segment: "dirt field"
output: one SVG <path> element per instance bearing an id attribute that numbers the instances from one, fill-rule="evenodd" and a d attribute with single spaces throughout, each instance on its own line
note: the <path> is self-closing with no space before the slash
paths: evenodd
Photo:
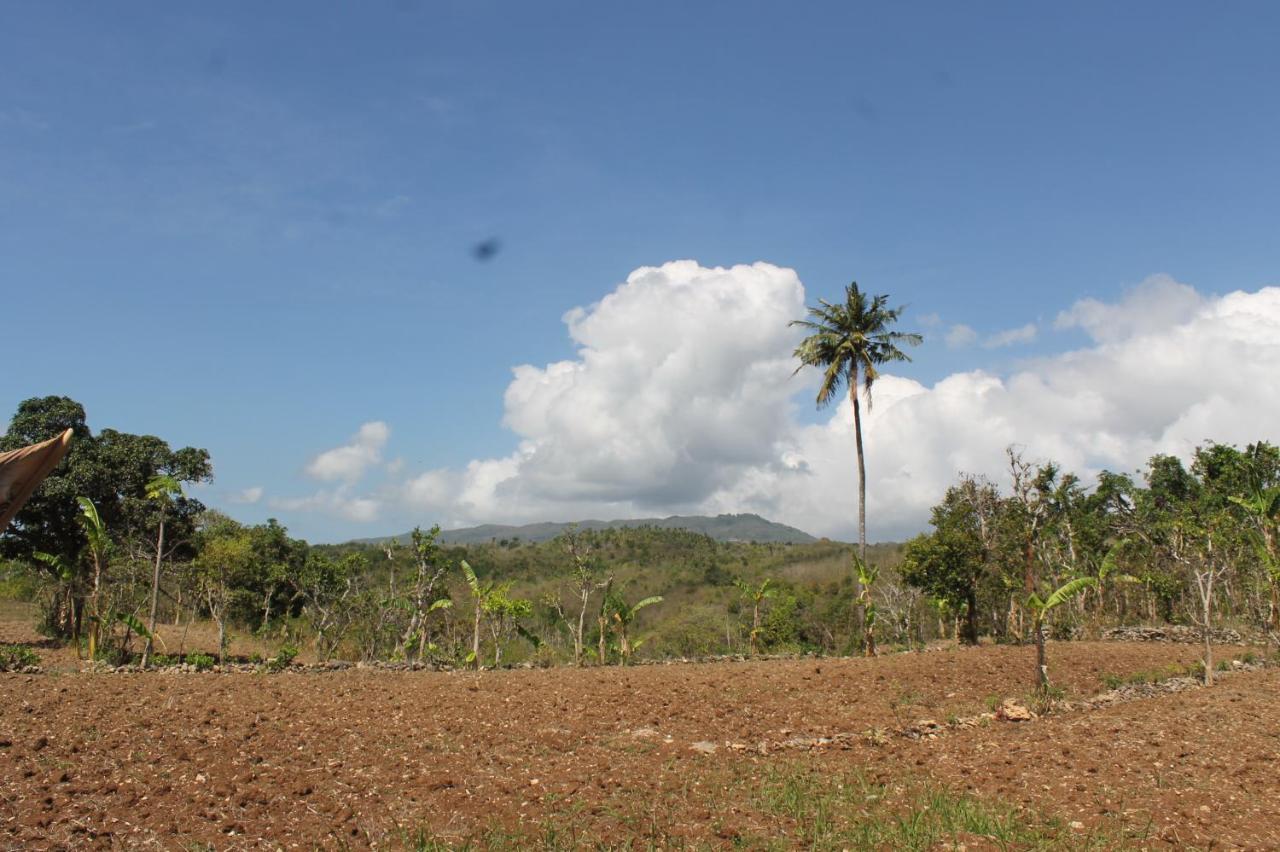
<path id="1" fill-rule="evenodd" d="M 1280 670 L 1235 674 L 1216 687 L 1093 710 L 944 730 L 936 739 L 911 740 L 885 733 L 929 718 L 940 723 L 981 713 L 1000 698 L 1028 694 L 1032 649 L 992 647 L 855 659 L 458 673 L 351 671 L 326 674 L 0 674 L 0 847 L 306 848 L 317 847 L 565 846 L 841 848 L 931 843 L 918 814 L 959 814 L 946 835 L 971 849 L 992 847 L 1001 835 L 1021 847 L 1280 846 L 1280 714 L 1274 713 Z M 1194 661 L 1198 649 L 1179 645 L 1051 644 L 1052 675 L 1070 696 L 1103 692 L 1102 678 Z M 797 749 L 788 740 L 857 733 L 837 748 Z"/>

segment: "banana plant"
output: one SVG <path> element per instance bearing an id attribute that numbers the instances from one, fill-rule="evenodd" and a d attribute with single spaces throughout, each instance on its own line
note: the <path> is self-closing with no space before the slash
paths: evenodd
<path id="1" fill-rule="evenodd" d="M 1111 547 L 1104 558 L 1098 576 L 1082 576 L 1068 581 L 1042 598 L 1034 592 L 1028 597 L 1027 606 L 1032 615 L 1033 629 L 1037 650 L 1036 689 L 1047 693 L 1050 685 L 1047 668 L 1044 627 L 1047 616 L 1055 609 L 1074 598 L 1088 589 L 1100 587 L 1117 568 L 1117 558 L 1120 551 L 1128 544 L 1128 540 L 1122 540 Z M 1136 578 L 1126 575 L 1116 575 L 1115 580 L 1122 582 L 1137 582 Z"/>
<path id="2" fill-rule="evenodd" d="M 480 581 L 474 571 L 466 560 L 460 560 L 460 566 L 474 599 L 474 613 L 472 649 L 466 660 L 478 670 L 481 665 L 481 657 L 480 653 L 482 617 L 491 606 L 496 595 L 504 593 L 506 588 L 492 580 L 485 582 Z"/>
<path id="3" fill-rule="evenodd" d="M 437 644 L 429 640 L 426 626 L 424 624 L 419 631 L 408 637 L 408 647 L 417 644 L 419 648 L 419 660 L 425 660 L 428 653 L 434 653 L 439 650 Z M 424 616 L 440 610 L 452 608 L 454 602 L 447 598 L 438 598 L 426 607 Z M 413 602 L 401 601 L 398 606 L 407 611 L 414 610 Z"/>
<path id="4" fill-rule="evenodd" d="M 877 616 L 877 609 L 872 598 L 872 590 L 878 577 L 879 568 L 870 566 L 855 554 L 854 559 L 858 579 L 859 591 L 858 599 L 864 614 L 863 624 L 864 630 L 864 655 L 870 657 L 876 656 L 875 628 Z"/>
<path id="5" fill-rule="evenodd" d="M 77 657 L 82 658 L 83 652 L 79 642 L 80 637 L 79 632 L 80 626 L 76 610 L 77 600 L 74 585 L 76 577 L 74 566 L 60 555 L 37 551 L 32 554 L 35 559 L 47 565 L 55 578 L 62 585 L 58 593 L 66 592 L 69 609 L 68 613 L 70 628 L 67 632 L 72 635 L 76 647 Z"/>
<path id="6" fill-rule="evenodd" d="M 1089 576 L 1072 579 L 1064 584 L 1044 598 L 1033 592 L 1028 598 L 1027 605 L 1033 620 L 1033 634 L 1035 638 L 1037 650 L 1037 689 L 1043 692 L 1048 690 L 1049 686 L 1045 648 L 1044 623 L 1048 614 L 1054 609 L 1087 589 L 1098 585 L 1098 578 Z"/>
<path id="7" fill-rule="evenodd" d="M 758 651 L 758 641 L 761 630 L 760 611 L 762 603 L 765 599 L 776 597 L 777 589 L 771 587 L 772 579 L 765 578 L 758 586 L 753 586 L 740 579 L 735 579 L 735 584 L 743 596 L 753 603 L 752 625 L 750 636 L 750 653 L 754 656 Z"/>
<path id="8" fill-rule="evenodd" d="M 146 485 L 146 498 L 157 504 L 159 511 L 159 521 L 148 616 L 147 629 L 141 632 L 146 638 L 141 664 L 143 668 L 147 667 L 153 649 L 161 568 L 164 549 L 166 515 L 173 499 L 182 496 L 182 488 L 178 480 L 171 475 L 161 474 L 151 479 Z"/>
<path id="9" fill-rule="evenodd" d="M 76 499 L 81 508 L 80 524 L 85 535 L 88 545 L 87 549 L 93 570 L 93 581 L 90 602 L 88 649 L 90 661 L 96 659 L 101 621 L 99 610 L 100 595 L 103 575 L 106 569 L 110 543 L 109 535 L 96 506 L 89 498 L 81 496 Z"/>
<path id="10" fill-rule="evenodd" d="M 639 601 L 633 605 L 629 606 L 619 597 L 615 596 L 612 601 L 610 607 L 614 623 L 613 628 L 619 640 L 619 650 L 624 665 L 629 664 L 631 656 L 635 649 L 639 647 L 640 642 L 632 643 L 629 636 L 629 629 L 637 613 L 644 608 L 662 602 L 663 596 L 650 596 Z"/>

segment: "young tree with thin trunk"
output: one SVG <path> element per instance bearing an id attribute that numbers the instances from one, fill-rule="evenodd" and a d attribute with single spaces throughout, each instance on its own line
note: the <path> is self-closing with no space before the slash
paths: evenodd
<path id="1" fill-rule="evenodd" d="M 859 391 L 860 386 L 870 412 L 872 403 L 872 390 L 882 364 L 911 360 L 901 347 L 918 345 L 923 341 L 922 335 L 891 330 L 905 309 L 888 307 L 888 295 L 866 295 L 855 282 L 847 286 L 843 303 L 833 304 L 821 299 L 818 306 L 808 308 L 808 318 L 790 323 L 810 332 L 793 354 L 801 361 L 796 373 L 808 365 L 824 371 L 815 403 L 822 408 L 836 399 L 841 388 L 847 388 L 852 410 L 858 471 L 859 517 L 859 560 L 866 565 L 866 476 Z M 861 619 L 865 622 L 865 609 L 860 609 Z"/>
<path id="2" fill-rule="evenodd" d="M 410 591 L 411 617 L 397 645 L 397 655 L 408 659 L 416 641 L 418 658 L 422 657 L 427 645 L 427 631 L 426 620 L 432 609 L 436 587 L 448 569 L 448 564 L 440 554 L 438 540 L 440 529 L 438 524 L 425 533 L 418 526 L 411 533 L 411 552 L 414 558 L 415 570 Z"/>
<path id="3" fill-rule="evenodd" d="M 200 551 L 193 565 L 199 597 L 218 627 L 218 663 L 225 663 L 228 643 L 227 624 L 229 610 L 236 587 L 252 574 L 255 561 L 252 538 L 249 532 L 233 520 L 217 512 L 207 512 L 202 523 Z"/>
<path id="4" fill-rule="evenodd" d="M 1012 505 L 1022 532 L 1023 562 L 1023 592 L 1028 601 L 1035 592 L 1037 583 L 1035 568 L 1036 548 L 1039 534 L 1047 519 L 1050 505 L 1046 495 L 1051 491 L 1058 472 L 1057 467 L 1050 462 L 1038 468 L 1023 459 L 1021 452 L 1011 445 L 1006 449 L 1012 486 Z"/>
<path id="5" fill-rule="evenodd" d="M 558 592 L 552 595 L 551 604 L 564 622 L 573 642 L 575 666 L 584 666 L 585 616 L 592 593 L 601 586 L 596 581 L 596 567 L 592 558 L 592 546 L 589 538 L 570 525 L 561 536 L 565 550 L 571 559 L 570 571 L 574 585 L 572 591 L 579 604 L 576 620 L 565 612 Z"/>
<path id="6" fill-rule="evenodd" d="M 156 628 L 157 609 L 162 561 L 164 555 L 166 515 L 173 497 L 182 495 L 181 485 L 175 477 L 167 474 L 160 474 L 147 483 L 146 498 L 157 504 L 159 513 L 158 520 L 158 529 L 150 595 L 148 620 L 147 624 L 148 632 L 141 662 L 143 669 L 148 666 L 153 648 L 153 639 Z"/>

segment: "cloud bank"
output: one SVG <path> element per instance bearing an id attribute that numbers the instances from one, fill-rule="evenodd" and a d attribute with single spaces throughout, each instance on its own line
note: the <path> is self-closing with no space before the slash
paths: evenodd
<path id="1" fill-rule="evenodd" d="M 699 512 L 753 511 L 821 535 L 856 537 L 856 473 L 850 405 L 846 399 L 815 425 L 801 422 L 797 406 L 811 406 L 817 376 L 793 376 L 797 332 L 786 324 L 804 312 L 805 292 L 795 272 L 765 263 L 716 269 L 680 261 L 637 270 L 598 304 L 568 312 L 563 320 L 579 351 L 570 361 L 516 367 L 505 395 L 505 424 L 518 439 L 511 454 L 393 478 L 369 496 L 355 495 L 353 485 L 379 461 L 390 430 L 381 422 L 365 424 L 350 443 L 317 456 L 306 468 L 313 477 L 342 484 L 293 503 L 365 521 L 382 512 L 444 525 Z M 924 527 L 929 509 L 960 471 L 998 473 L 1010 443 L 1024 447 L 1029 458 L 1051 458 L 1086 476 L 1103 469 L 1133 471 L 1156 451 L 1185 455 L 1206 438 L 1242 443 L 1276 437 L 1280 398 L 1270 390 L 1280 350 L 1280 287 L 1209 298 L 1167 276 L 1154 276 L 1114 303 L 1082 299 L 1056 317 L 1055 330 L 1082 330 L 1090 341 L 1085 347 L 1031 360 L 1006 375 L 977 370 L 947 376 L 930 386 L 892 374 L 881 377 L 864 424 L 868 463 L 868 517 L 871 539 L 901 538 Z M 1006 345 L 1029 341 L 1038 330 L 1033 324 L 985 338 Z"/>

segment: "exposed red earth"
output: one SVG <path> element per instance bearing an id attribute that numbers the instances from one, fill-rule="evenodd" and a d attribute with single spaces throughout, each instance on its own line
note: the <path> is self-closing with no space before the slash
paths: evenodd
<path id="1" fill-rule="evenodd" d="M 443 843 L 461 843 L 497 830 L 535 842 L 550 825 L 569 825 L 592 842 L 619 843 L 649 836 L 720 849 L 753 837 L 787 841 L 797 827 L 739 793 L 770 773 L 805 769 L 831 775 L 856 770 L 883 780 L 910 777 L 1020 806 L 1092 829 L 1133 833 L 1149 846 L 1225 843 L 1255 848 L 1280 845 L 1280 714 L 1274 713 L 1280 670 L 1234 674 L 1215 687 L 1034 719 L 949 728 L 946 721 L 981 714 L 1002 698 L 1029 695 L 1033 649 L 984 647 L 862 658 L 454 673 L 353 670 L 330 673 L 57 673 L 0 675 L 0 846 L 25 848 L 212 845 L 217 848 L 400 847 L 421 831 Z M 1104 692 L 1103 677 L 1192 663 L 1199 649 L 1184 644 L 1051 643 L 1051 674 L 1070 696 Z M 932 740 L 875 735 L 933 719 L 944 730 Z M 852 733 L 838 748 L 783 748 L 786 741 Z"/>

